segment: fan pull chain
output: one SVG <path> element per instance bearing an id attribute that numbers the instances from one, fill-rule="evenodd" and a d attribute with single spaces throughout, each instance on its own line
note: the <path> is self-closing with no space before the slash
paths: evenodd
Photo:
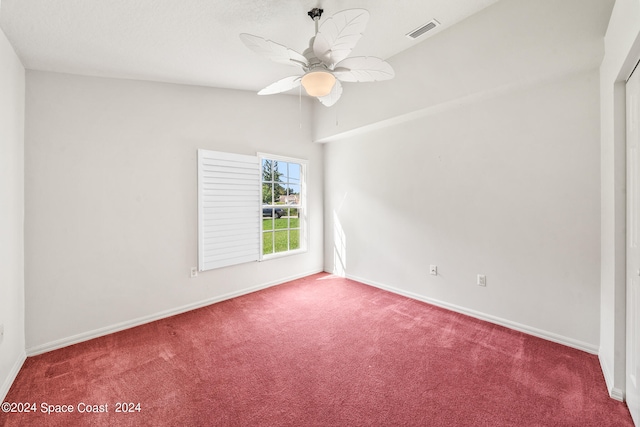
<path id="1" fill-rule="evenodd" d="M 301 92 L 301 86 L 299 86 L 299 128 L 302 129 L 302 109 Z"/>

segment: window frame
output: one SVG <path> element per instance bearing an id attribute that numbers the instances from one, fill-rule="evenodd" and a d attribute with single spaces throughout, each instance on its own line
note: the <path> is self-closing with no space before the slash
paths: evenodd
<path id="1" fill-rule="evenodd" d="M 262 209 L 265 207 L 279 207 L 283 205 L 268 204 L 266 205 L 262 203 L 262 197 L 260 197 L 259 204 L 261 214 L 259 228 L 260 233 L 259 252 L 259 261 L 263 261 L 304 253 L 308 251 L 308 234 L 309 224 L 307 206 L 307 186 L 308 160 L 266 153 L 258 152 L 257 155 L 259 162 L 261 172 L 259 182 L 260 194 L 262 195 L 263 178 L 262 171 L 264 160 L 291 163 L 300 165 L 300 203 L 293 205 L 285 205 L 289 208 L 294 208 L 298 209 L 299 225 L 299 248 L 278 252 L 273 252 L 268 254 L 264 254 L 264 236 L 265 230 L 263 229 L 264 219 L 262 216 Z M 274 231 L 265 231 L 273 233 L 275 239 L 275 228 Z M 287 227 L 285 230 L 290 231 L 291 227 Z"/>

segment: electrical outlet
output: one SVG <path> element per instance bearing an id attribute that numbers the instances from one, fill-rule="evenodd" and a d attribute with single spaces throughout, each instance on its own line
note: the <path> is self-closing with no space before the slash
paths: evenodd
<path id="1" fill-rule="evenodd" d="M 197 267 L 192 267 L 190 273 L 190 277 L 193 278 L 197 277 L 198 275 L 198 271 Z"/>
<path id="2" fill-rule="evenodd" d="M 477 277 L 477 284 L 480 286 L 486 286 L 486 276 L 484 275 L 478 274 Z"/>
<path id="3" fill-rule="evenodd" d="M 437 275 L 437 266 L 435 265 L 430 265 L 430 274 L 433 275 Z"/>

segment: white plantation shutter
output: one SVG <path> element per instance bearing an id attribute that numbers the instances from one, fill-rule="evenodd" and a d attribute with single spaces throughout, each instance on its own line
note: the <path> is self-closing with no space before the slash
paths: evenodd
<path id="1" fill-rule="evenodd" d="M 203 271 L 251 261 L 259 260 L 260 224 L 261 215 L 260 208 L 260 165 L 258 157 L 205 150 L 198 150 L 198 229 L 199 259 L 198 270 Z"/>

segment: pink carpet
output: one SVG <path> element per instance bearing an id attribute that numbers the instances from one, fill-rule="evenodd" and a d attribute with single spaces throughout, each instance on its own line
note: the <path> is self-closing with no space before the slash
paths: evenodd
<path id="1" fill-rule="evenodd" d="M 216 426 L 617 426 L 633 426 L 626 406 L 609 398 L 596 356 L 500 327 L 345 279 L 320 274 L 28 359 L 4 401 L 35 404 L 36 413 L 0 413 L 0 424 L 8 426 Z M 48 405 L 71 405 L 72 413 L 41 413 Z M 118 402 L 133 402 L 133 412 L 116 412 Z M 108 412 L 86 413 L 87 407 Z"/>

